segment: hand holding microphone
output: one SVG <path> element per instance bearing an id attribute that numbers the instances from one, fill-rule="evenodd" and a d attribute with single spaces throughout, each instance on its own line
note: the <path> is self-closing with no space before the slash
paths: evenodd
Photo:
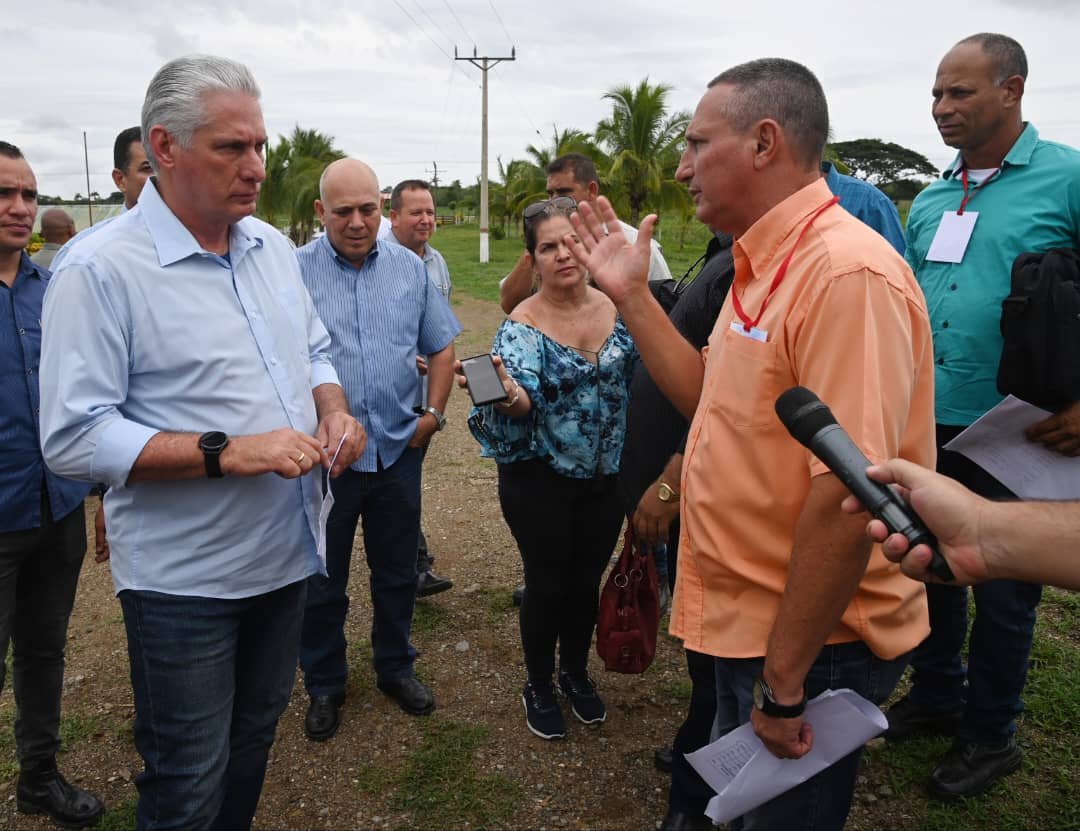
<path id="1" fill-rule="evenodd" d="M 779 396 L 775 404 L 776 414 L 793 437 L 810 450 L 833 472 L 872 515 L 886 525 L 890 532 L 902 534 L 912 546 L 926 544 L 933 553 L 929 568 L 934 575 L 944 581 L 954 581 L 954 576 L 948 564 L 937 549 L 937 540 L 911 507 L 890 487 L 871 480 L 865 472 L 871 463 L 837 422 L 830 410 L 814 393 L 803 387 L 793 387 Z"/>

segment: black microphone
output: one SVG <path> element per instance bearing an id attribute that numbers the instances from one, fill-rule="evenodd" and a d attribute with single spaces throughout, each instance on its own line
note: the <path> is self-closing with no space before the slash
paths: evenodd
<path id="1" fill-rule="evenodd" d="M 933 552 L 929 570 L 942 581 L 951 581 L 955 579 L 947 562 L 937 549 L 937 540 L 910 506 L 891 487 L 871 480 L 865 472 L 870 462 L 838 423 L 829 409 L 812 391 L 797 385 L 778 396 L 775 405 L 776 414 L 792 436 L 816 455 L 844 484 L 874 517 L 882 521 L 891 533 L 903 534 L 912 548 L 919 544 L 927 544 Z"/>

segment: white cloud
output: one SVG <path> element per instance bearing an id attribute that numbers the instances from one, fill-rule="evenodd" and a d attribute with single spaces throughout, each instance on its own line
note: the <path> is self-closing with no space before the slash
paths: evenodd
<path id="1" fill-rule="evenodd" d="M 890 7 L 851 0 L 835 0 L 827 8 L 794 0 L 777 0 L 768 8 L 700 0 L 664 4 L 646 0 L 602 4 L 550 0 L 540 5 L 494 0 L 510 36 L 493 16 L 488 0 L 454 0 L 449 4 L 428 0 L 329 0 L 317 4 L 292 0 L 192 0 L 162 8 L 137 0 L 38 0 L 6 9 L 2 27 L 9 65 L 20 67 L 0 80 L 0 136 L 20 145 L 34 164 L 43 193 L 84 192 L 82 130 L 87 130 L 93 189 L 108 190 L 112 140 L 119 130 L 137 122 L 147 81 L 166 58 L 193 51 L 224 54 L 249 64 L 262 87 L 264 112 L 271 135 L 290 132 L 295 124 L 332 134 L 344 150 L 372 162 L 384 183 L 422 174 L 437 160 L 441 178 L 473 182 L 479 173 L 480 73 L 468 64 L 447 59 L 455 44 L 465 53 L 503 55 L 516 45 L 518 60 L 490 70 L 490 173 L 496 173 L 496 159 L 522 157 L 527 144 L 547 141 L 553 125 L 590 130 L 610 109 L 601 97 L 610 87 L 649 79 L 672 85 L 671 107 L 692 110 L 709 79 L 730 65 L 764 55 L 781 55 L 805 62 L 820 76 L 828 94 L 836 140 L 875 136 L 914 148 L 942 166 L 953 156 L 940 142 L 929 115 L 929 91 L 938 60 L 955 41 L 977 30 L 1003 31 L 1017 38 L 1028 49 L 1031 71 L 1024 111 L 1045 136 L 1080 146 L 1080 91 L 1073 86 L 1076 26 L 1063 25 L 1061 17 L 1079 5 L 1073 0 L 994 0 L 968 22 L 969 3 L 916 0 Z"/>

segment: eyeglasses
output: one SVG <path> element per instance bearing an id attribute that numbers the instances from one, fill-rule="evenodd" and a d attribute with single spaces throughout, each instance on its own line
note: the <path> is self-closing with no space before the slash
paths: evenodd
<path id="1" fill-rule="evenodd" d="M 526 207 L 522 214 L 524 223 L 530 223 L 542 216 L 550 216 L 554 214 L 570 215 L 577 207 L 576 199 L 566 196 L 558 196 L 551 199 L 535 202 Z"/>

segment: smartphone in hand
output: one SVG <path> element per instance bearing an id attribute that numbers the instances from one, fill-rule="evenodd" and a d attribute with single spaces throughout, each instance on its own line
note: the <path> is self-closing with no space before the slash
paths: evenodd
<path id="1" fill-rule="evenodd" d="M 490 354 L 484 354 L 461 359 L 462 372 L 466 379 L 468 392 L 474 404 L 478 406 L 507 400 L 508 396 Z"/>

